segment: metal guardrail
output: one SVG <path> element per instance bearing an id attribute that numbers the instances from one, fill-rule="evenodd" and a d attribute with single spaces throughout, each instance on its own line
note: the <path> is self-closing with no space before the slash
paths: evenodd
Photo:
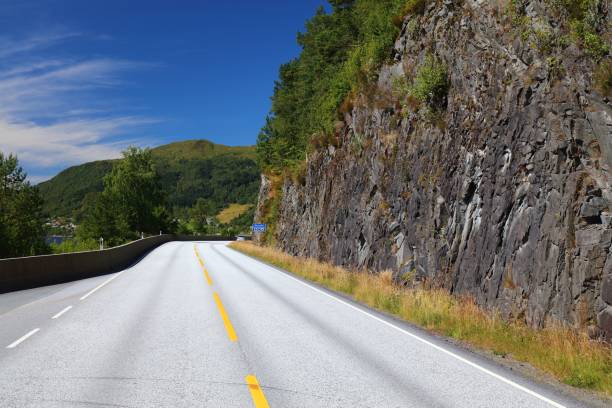
<path id="1" fill-rule="evenodd" d="M 173 241 L 219 241 L 236 240 L 233 237 L 171 235 L 167 234 L 138 240 L 121 246 L 95 251 L 4 259 L 0 259 L 0 293 L 8 292 L 68 282 L 112 273 L 126 268 L 132 265 L 150 251 L 165 243 Z"/>

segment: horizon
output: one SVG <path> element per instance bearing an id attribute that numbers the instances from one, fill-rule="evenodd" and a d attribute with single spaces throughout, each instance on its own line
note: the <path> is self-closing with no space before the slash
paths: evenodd
<path id="1" fill-rule="evenodd" d="M 275 0 L 257 6 L 243 0 L 231 5 L 207 3 L 194 5 L 187 10 L 158 2 L 135 1 L 125 6 L 117 0 L 84 4 L 75 0 L 63 1 L 10 0 L 0 10 L 0 21 L 5 27 L 0 54 L 0 130 L 3 136 L 0 142 L 0 152 L 17 155 L 32 184 L 48 180 L 69 167 L 93 161 L 118 158 L 122 150 L 131 145 L 152 148 L 178 141 L 205 140 L 229 146 L 249 146 L 254 144 L 268 112 L 279 66 L 298 56 L 300 51 L 296 38 L 306 22 L 326 0 L 312 0 L 293 5 Z"/>

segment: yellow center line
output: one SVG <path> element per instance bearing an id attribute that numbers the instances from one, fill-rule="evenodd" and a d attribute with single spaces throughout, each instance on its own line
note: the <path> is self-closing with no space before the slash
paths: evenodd
<path id="1" fill-rule="evenodd" d="M 207 269 L 205 267 L 203 259 L 201 258 L 197 249 L 195 245 L 194 246 L 194 250 L 197 258 L 203 270 L 204 274 L 205 277 L 210 287 L 211 285 L 212 287 L 212 280 L 209 274 Z"/>
<path id="2" fill-rule="evenodd" d="M 227 331 L 230 341 L 234 342 L 237 341 L 237 336 L 229 318 L 217 293 L 215 291 L 214 295 L 214 299 L 224 322 L 225 327 Z"/>
<path id="3" fill-rule="evenodd" d="M 269 408 L 269 405 L 259 384 L 255 376 L 253 375 L 248 375 L 245 380 L 249 388 L 254 404 L 256 408 Z"/>
<path id="4" fill-rule="evenodd" d="M 211 285 L 212 287 L 212 281 L 210 277 L 207 269 L 202 265 L 202 266 L 204 273 L 206 279 L 210 287 Z"/>

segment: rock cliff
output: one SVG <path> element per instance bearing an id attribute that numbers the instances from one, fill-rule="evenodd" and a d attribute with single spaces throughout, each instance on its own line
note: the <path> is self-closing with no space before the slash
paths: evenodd
<path id="1" fill-rule="evenodd" d="M 278 245 L 293 254 L 309 256 L 358 269 L 393 270 L 398 283 L 441 286 L 458 295 L 471 295 L 482 306 L 500 311 L 505 317 L 522 319 L 536 327 L 559 322 L 588 330 L 591 335 L 612 338 L 612 191 L 609 172 L 612 166 L 612 103 L 605 91 L 599 91 L 593 75 L 605 61 L 592 58 L 574 42 L 557 47 L 553 42 L 562 37 L 563 25 L 547 1 L 522 1 L 523 23 L 508 14 L 508 1 L 431 2 L 422 15 L 406 17 L 394 48 L 393 62 L 382 67 L 377 83 L 354 99 L 337 126 L 336 141 L 310 152 L 303 177 L 284 178 L 275 191 L 268 179 L 261 183 L 258 215 L 266 211 L 272 199 L 278 200 L 278 216 L 273 232 Z M 402 78 L 414 78 L 419 68 L 431 54 L 445 64 L 450 85 L 439 109 L 407 106 L 397 88 Z M 610 27 L 610 16 L 604 2 L 599 5 L 604 24 Z"/>

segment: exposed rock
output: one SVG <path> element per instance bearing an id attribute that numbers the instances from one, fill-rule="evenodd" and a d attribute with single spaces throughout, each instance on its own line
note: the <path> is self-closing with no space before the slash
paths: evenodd
<path id="1" fill-rule="evenodd" d="M 602 300 L 607 303 L 607 304 L 612 305 L 612 274 L 609 274 L 604 278 L 602 286 Z"/>
<path id="2" fill-rule="evenodd" d="M 284 180 L 276 236 L 278 244 L 293 254 L 315 257 L 350 267 L 378 270 L 393 269 L 398 280 L 414 277 L 458 294 L 470 294 L 483 306 L 500 310 L 505 316 L 521 318 L 537 328 L 558 321 L 612 337 L 612 285 L 611 226 L 612 106 L 591 91 L 592 61 L 579 55 L 576 47 L 568 47 L 560 57 L 566 73 L 560 80 L 553 75 L 544 56 L 519 39 L 486 1 L 468 1 L 460 5 L 431 6 L 420 20 L 425 37 L 414 40 L 405 28 L 394 46 L 395 63 L 382 68 L 378 86 L 345 116 L 340 148 L 322 149 L 310 155 L 304 184 Z M 394 76 L 404 73 L 410 77 L 429 51 L 434 53 L 448 65 L 451 86 L 444 114 L 425 120 L 422 111 L 405 114 L 398 102 L 388 102 Z M 541 12 L 541 2 L 528 1 L 527 13 Z M 260 204 L 270 193 L 263 182 Z M 388 134 L 397 135 L 390 144 Z"/>
<path id="3" fill-rule="evenodd" d="M 608 305 L 608 307 L 598 314 L 598 323 L 599 327 L 603 332 L 606 337 L 606 341 L 612 342 L 612 307 Z"/>
<path id="4" fill-rule="evenodd" d="M 258 202 L 257 207 L 255 213 L 255 219 L 262 221 L 264 217 L 263 215 L 265 212 L 265 203 L 267 202 L 271 192 L 271 183 L 269 179 L 262 174 L 258 198 Z M 254 241 L 261 242 L 263 235 L 255 232 L 254 237 Z"/>

